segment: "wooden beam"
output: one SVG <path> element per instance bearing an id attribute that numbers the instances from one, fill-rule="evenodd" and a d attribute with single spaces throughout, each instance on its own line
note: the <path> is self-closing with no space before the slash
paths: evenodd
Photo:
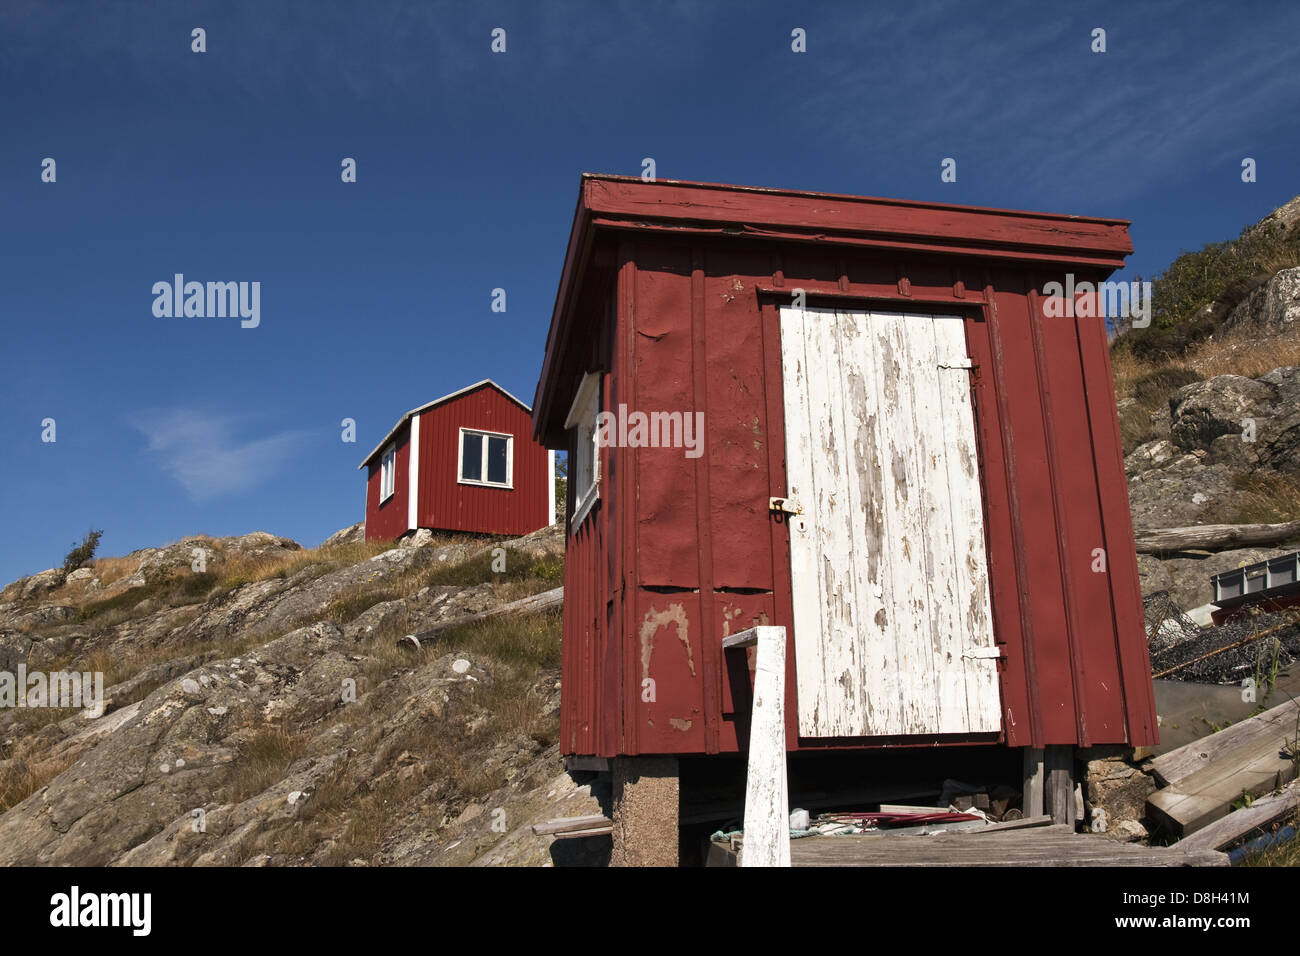
<path id="1" fill-rule="evenodd" d="M 609 758 L 604 757 L 571 755 L 566 758 L 566 770 L 580 772 L 590 772 L 605 773 L 610 771 L 611 767 Z"/>
<path id="2" fill-rule="evenodd" d="M 1025 817 L 1033 817 L 1043 814 L 1045 808 L 1044 797 L 1044 753 L 1042 748 L 1023 748 L 1024 768 L 1023 776 L 1024 784 L 1022 795 L 1022 811 Z"/>
<path id="3" fill-rule="evenodd" d="M 786 636 L 785 627 L 760 625 L 724 640 L 724 646 L 745 646 L 752 642 L 757 644 L 752 716 L 748 744 L 748 761 L 744 823 L 744 847 L 741 857 L 741 866 L 789 867 L 790 862 L 789 812 L 784 703 L 785 696 Z"/>
<path id="4" fill-rule="evenodd" d="M 1284 744 L 1289 734 L 1294 738 L 1300 714 L 1300 701 L 1292 700 L 1274 707 L 1265 712 L 1228 726 L 1222 730 L 1179 747 L 1153 759 L 1150 766 L 1151 773 L 1162 787 L 1177 785 L 1185 778 L 1224 759 L 1262 735 L 1269 735 Z"/>
<path id="5" fill-rule="evenodd" d="M 404 635 L 396 641 L 400 645 L 413 636 L 420 643 L 447 630 L 501 616 L 535 614 L 562 606 L 564 588 L 560 587 L 508 603 L 498 607 L 474 614 L 461 615 L 438 623 L 413 635 Z"/>
<path id="6" fill-rule="evenodd" d="M 1247 807 L 1230 813 L 1184 838 L 1176 845 L 1189 849 L 1202 849 L 1221 850 L 1284 817 L 1300 805 L 1300 782 L 1293 781 L 1282 790 L 1260 798 Z"/>
<path id="7" fill-rule="evenodd" d="M 607 832 L 612 822 L 604 813 L 565 818 L 559 818 L 533 825 L 532 830 L 534 834 L 542 835 L 547 834 L 558 834 L 573 831 L 581 831 L 596 828 L 603 828 Z"/>
<path id="8" fill-rule="evenodd" d="M 970 832 L 974 834 L 980 834 L 1007 830 L 1028 829 L 1053 825 L 1052 816 L 1045 814 L 995 823 L 979 828 L 973 828 Z"/>
<path id="9" fill-rule="evenodd" d="M 1003 831 L 974 836 L 984 831 L 969 830 L 918 836 L 845 835 L 801 838 L 792 842 L 792 866 L 936 866 L 943 867 L 976 866 L 1056 867 L 1071 866 L 1228 866 L 1228 855 L 1213 850 L 1182 848 L 1179 843 L 1167 848 L 1124 843 L 1100 835 L 1076 834 L 1071 826 L 1053 825 L 1024 830 Z"/>
<path id="10" fill-rule="evenodd" d="M 1219 550 L 1239 547 L 1275 544 L 1300 537 L 1300 520 L 1277 524 L 1225 524 L 1175 528 L 1139 530 L 1135 532 L 1136 550 L 1140 553 L 1160 553 L 1192 549 Z"/>
<path id="11" fill-rule="evenodd" d="M 612 835 L 612 821 L 603 825 L 582 830 L 572 831 L 564 831 L 554 835 L 556 840 L 567 839 L 576 839 L 597 836 Z"/>
<path id="12" fill-rule="evenodd" d="M 1292 753 L 1300 732 L 1300 701 L 1290 701 L 1155 759 L 1152 769 L 1157 779 L 1167 785 L 1149 797 L 1147 803 L 1148 814 L 1163 829 L 1185 837 L 1229 815 L 1233 804 L 1245 795 L 1260 797 L 1297 777 L 1297 763 Z"/>
<path id="13" fill-rule="evenodd" d="M 1073 826 L 1075 821 L 1075 808 L 1073 747 L 1066 745 L 1049 745 L 1044 750 L 1045 790 L 1045 810 L 1051 817 L 1055 824 Z"/>

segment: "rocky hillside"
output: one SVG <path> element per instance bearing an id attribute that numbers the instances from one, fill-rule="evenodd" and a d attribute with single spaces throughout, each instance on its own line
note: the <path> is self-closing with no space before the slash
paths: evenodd
<path id="1" fill-rule="evenodd" d="M 600 811 L 592 792 L 565 773 L 557 751 L 559 628 L 555 614 L 499 618 L 455 626 L 415 645 L 403 637 L 559 585 L 562 575 L 562 535 L 554 528 L 511 541 L 423 536 L 400 547 L 367 545 L 357 526 L 310 550 L 264 532 L 223 539 L 197 537 L 120 558 L 99 560 L 68 575 L 54 569 L 13 583 L 0 592 L 0 671 L 103 671 L 105 684 L 103 716 L 38 707 L 0 709 L 0 865 L 57 864 L 332 865 L 550 863 L 549 839 L 531 835 L 535 820 Z"/>
<path id="2" fill-rule="evenodd" d="M 1217 323 L 1206 340 L 1181 354 L 1148 361 L 1137 360 L 1124 337 L 1112 350 L 1133 520 L 1137 528 L 1150 529 L 1212 524 L 1273 523 L 1300 519 L 1300 267 L 1287 267 L 1256 276 L 1247 293 L 1236 287 L 1224 299 L 1203 303 L 1195 315 L 1216 317 Z M 1210 575 L 1300 548 L 1300 539 L 1272 547 L 1140 557 L 1144 594 L 1167 589 L 1177 604 L 1189 609 L 1210 601 Z M 1270 226 L 1292 236 L 1300 232 L 1299 196 L 1245 234 Z"/>

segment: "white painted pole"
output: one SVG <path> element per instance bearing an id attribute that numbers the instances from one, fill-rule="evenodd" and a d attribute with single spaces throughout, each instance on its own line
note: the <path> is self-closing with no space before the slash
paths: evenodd
<path id="1" fill-rule="evenodd" d="M 784 704 L 785 692 L 785 627 L 759 626 L 724 639 L 724 649 L 757 645 L 744 819 L 742 866 L 790 867 L 789 814 Z"/>

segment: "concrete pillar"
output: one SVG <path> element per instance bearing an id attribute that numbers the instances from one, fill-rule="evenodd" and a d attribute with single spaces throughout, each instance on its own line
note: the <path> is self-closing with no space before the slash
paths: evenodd
<path id="1" fill-rule="evenodd" d="M 612 774 L 613 796 L 613 822 L 611 866 L 651 866 L 674 867 L 679 865 L 678 847 L 679 835 L 679 799 L 680 791 L 678 761 L 672 757 L 616 757 L 613 762 Z"/>

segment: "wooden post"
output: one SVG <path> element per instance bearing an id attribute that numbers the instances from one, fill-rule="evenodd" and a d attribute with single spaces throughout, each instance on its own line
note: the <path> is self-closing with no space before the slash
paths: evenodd
<path id="1" fill-rule="evenodd" d="M 723 650 L 757 645 L 753 706 L 749 737 L 747 781 L 741 866 L 790 867 L 789 810 L 784 706 L 785 648 L 785 627 L 760 625 L 724 639 Z"/>
<path id="2" fill-rule="evenodd" d="M 1050 745 L 1045 748 L 1044 761 L 1046 780 L 1045 790 L 1046 812 L 1051 814 L 1054 824 L 1067 824 L 1073 826 L 1075 822 L 1075 790 L 1073 756 L 1073 747 L 1066 745 Z"/>
<path id="3" fill-rule="evenodd" d="M 1043 748 L 1023 748 L 1024 764 L 1023 778 L 1024 786 L 1022 797 L 1022 813 L 1025 818 L 1033 818 L 1044 814 L 1044 753 Z"/>

